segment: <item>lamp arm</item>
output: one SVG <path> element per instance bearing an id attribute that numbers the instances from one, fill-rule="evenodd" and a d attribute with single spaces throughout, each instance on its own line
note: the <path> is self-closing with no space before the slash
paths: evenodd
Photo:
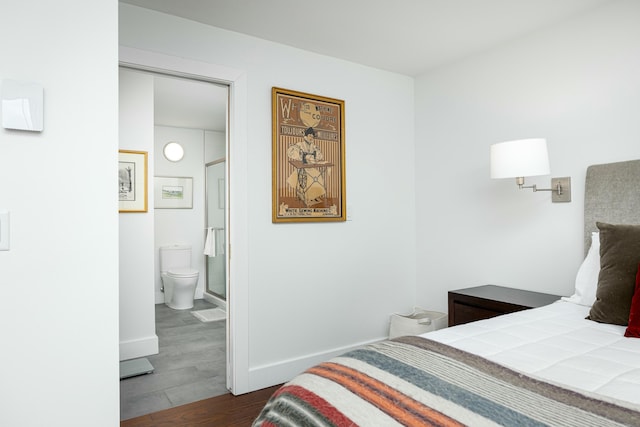
<path id="1" fill-rule="evenodd" d="M 557 183 L 556 188 L 540 189 L 535 185 L 527 186 L 524 185 L 524 177 L 516 177 L 516 184 L 518 185 L 519 189 L 522 189 L 531 188 L 533 192 L 544 191 L 548 191 L 555 192 L 559 195 L 562 195 L 562 187 L 560 183 Z"/>

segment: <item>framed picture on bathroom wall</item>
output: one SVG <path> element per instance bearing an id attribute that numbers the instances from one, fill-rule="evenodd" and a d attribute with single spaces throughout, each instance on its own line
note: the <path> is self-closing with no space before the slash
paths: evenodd
<path id="1" fill-rule="evenodd" d="M 159 209 L 193 209 L 193 179 L 190 177 L 166 177 L 156 176 L 154 179 L 154 208 Z"/>
<path id="2" fill-rule="evenodd" d="M 147 212 L 147 152 L 139 151 L 119 150 L 118 180 L 119 198 L 119 212 L 123 213 L 132 212 Z"/>
<path id="3" fill-rule="evenodd" d="M 345 122 L 344 101 L 336 99 L 273 87 L 272 92 L 272 222 L 325 222 L 346 220 L 345 153 Z"/>

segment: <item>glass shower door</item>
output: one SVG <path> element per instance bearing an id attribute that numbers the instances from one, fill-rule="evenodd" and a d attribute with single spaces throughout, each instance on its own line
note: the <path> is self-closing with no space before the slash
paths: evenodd
<path id="1" fill-rule="evenodd" d="M 226 247 L 225 243 L 226 233 L 225 219 L 226 217 L 225 196 L 226 189 L 225 182 L 225 159 L 220 159 L 206 165 L 207 221 L 207 228 L 209 233 L 213 233 L 212 237 L 215 241 L 215 254 L 212 256 L 207 256 L 206 268 L 207 272 L 207 293 L 226 301 Z"/>

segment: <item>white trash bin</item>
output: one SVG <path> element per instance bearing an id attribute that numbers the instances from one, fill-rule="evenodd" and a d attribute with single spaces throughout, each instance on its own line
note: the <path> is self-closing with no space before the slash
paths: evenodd
<path id="1" fill-rule="evenodd" d="M 390 320 L 389 339 L 395 338 L 400 336 L 413 335 L 418 335 L 447 327 L 448 317 L 446 313 L 426 310 L 415 306 L 413 313 L 407 314 L 392 314 Z"/>

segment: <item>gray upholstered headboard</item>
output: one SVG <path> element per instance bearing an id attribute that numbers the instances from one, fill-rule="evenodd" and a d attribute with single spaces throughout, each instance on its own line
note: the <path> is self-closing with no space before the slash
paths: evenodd
<path id="1" fill-rule="evenodd" d="M 629 161 L 589 166 L 586 172 L 584 218 L 584 250 L 586 255 L 591 243 L 591 233 L 597 230 L 596 221 L 614 224 L 640 224 L 640 160 Z"/>

